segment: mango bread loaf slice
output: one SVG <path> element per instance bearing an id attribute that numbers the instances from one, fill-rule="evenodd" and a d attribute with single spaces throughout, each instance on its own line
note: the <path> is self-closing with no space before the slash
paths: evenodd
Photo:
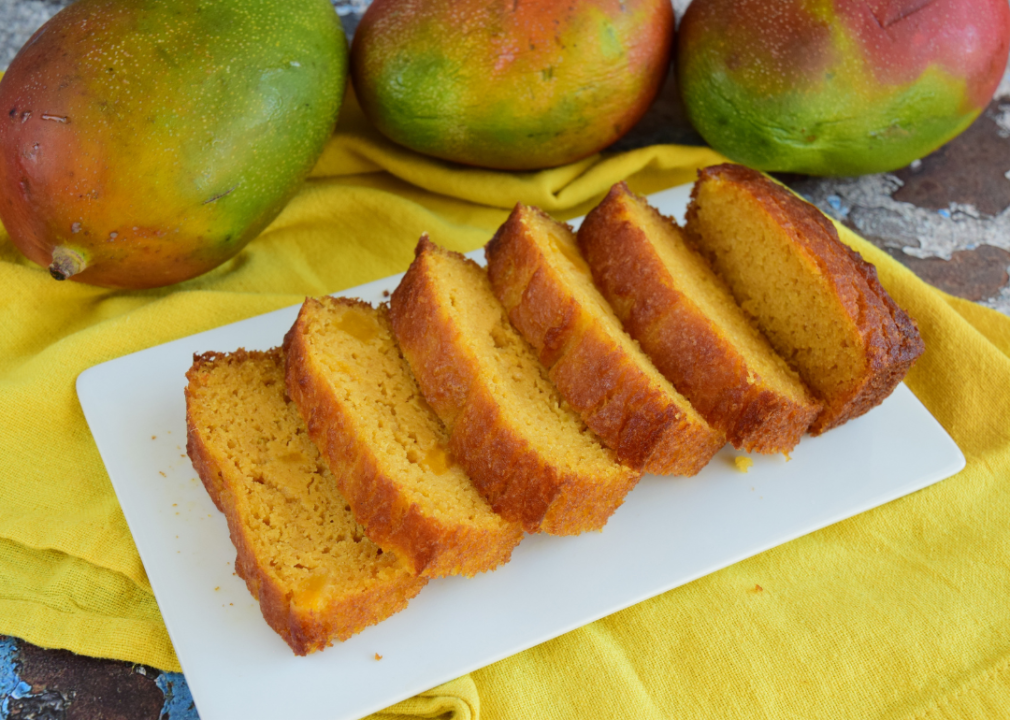
<path id="1" fill-rule="evenodd" d="M 235 569 L 259 603 L 269 625 L 301 656 L 329 646 L 333 639 L 343 640 L 403 609 L 426 583 L 392 553 L 385 553 L 364 535 L 306 432 L 303 421 L 285 393 L 283 354 L 278 348 L 268 352 L 205 353 L 194 358 L 186 391 L 189 456 L 216 506 L 225 514 L 237 555 Z"/>
<path id="2" fill-rule="evenodd" d="M 486 247 L 489 275 L 494 292 L 506 309 L 511 322 L 534 348 L 563 396 L 622 461 L 650 473 L 692 475 L 701 470 L 725 442 L 725 435 L 710 425 L 655 367 L 637 344 L 624 331 L 616 315 L 593 284 L 590 270 L 579 252 L 571 227 L 557 222 L 539 210 L 519 204 Z"/>
<path id="3" fill-rule="evenodd" d="M 395 333 L 427 399 L 449 428 L 451 449 L 493 507 L 504 516 L 521 523 L 527 531 L 564 535 L 600 529 L 638 480 L 640 473 L 621 464 L 562 400 L 531 349 L 509 324 L 503 309 L 494 296 L 484 270 L 461 255 L 443 250 L 423 236 L 418 244 L 414 262 L 392 296 L 390 312 Z"/>
<path id="4" fill-rule="evenodd" d="M 817 435 L 866 412 L 888 396 L 925 349 L 915 323 L 890 297 L 879 282 L 875 268 L 839 240 L 836 228 L 820 211 L 755 170 L 728 164 L 701 169 L 688 210 L 686 228 L 689 238 L 724 279 L 743 310 L 754 319 L 775 349 L 800 375 L 825 406 L 809 430 Z"/>
<path id="5" fill-rule="evenodd" d="M 415 573 L 433 577 L 459 574 L 471 576 L 507 562 L 522 536 L 522 527 L 497 515 L 449 452 L 447 431 L 425 401 L 393 337 L 385 307 L 374 308 L 361 301 L 325 297 L 305 300 L 296 322 L 286 337 L 288 390 L 356 518 L 377 545 L 405 559 Z"/>
<path id="6" fill-rule="evenodd" d="M 588 214 L 578 232 L 578 245 L 591 269 L 594 281 L 633 339 L 637 340 L 659 370 L 709 423 L 723 431 L 735 447 L 759 453 L 784 453 L 792 450 L 821 410 L 821 404 L 815 400 L 796 374 L 776 353 L 739 308 L 724 283 L 714 273 L 703 258 L 688 246 L 676 221 L 663 216 L 643 198 L 632 193 L 624 182 L 614 186 L 601 204 Z"/>

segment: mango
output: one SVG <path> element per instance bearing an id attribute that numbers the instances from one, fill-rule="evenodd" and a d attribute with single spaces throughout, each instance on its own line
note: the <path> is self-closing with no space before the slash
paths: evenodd
<path id="1" fill-rule="evenodd" d="M 529 170 L 565 164 L 593 154 L 618 139 L 634 125 L 655 98 L 668 70 L 674 31 L 672 4 L 665 0 L 374 0 L 359 23 L 351 48 L 351 78 L 364 113 L 381 132 L 395 142 L 422 153 L 468 165 L 507 170 Z"/>
<path id="2" fill-rule="evenodd" d="M 336 13 L 327 0 L 77 0 L 41 27 L 16 56 L 0 83 L 0 219 L 20 251 L 55 277 L 115 288 L 149 288 L 173 284 L 204 273 L 232 257 L 278 214 L 316 161 L 333 128 L 347 81 L 347 42 Z"/>
<path id="3" fill-rule="evenodd" d="M 852 175 L 893 170 L 927 154 L 965 130 L 986 107 L 1000 81 L 1010 48 L 1010 8 L 1006 0 L 775 0 L 693 0 L 680 24 L 676 71 L 689 119 L 708 144 L 737 162 L 766 171 L 789 171 L 820 175 Z"/>

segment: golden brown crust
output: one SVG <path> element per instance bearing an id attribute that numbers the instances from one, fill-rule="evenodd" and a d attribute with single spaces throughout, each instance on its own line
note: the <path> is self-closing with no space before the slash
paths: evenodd
<path id="1" fill-rule="evenodd" d="M 250 535 L 252 522 L 237 505 L 225 473 L 236 471 L 208 446 L 193 409 L 194 398 L 206 381 L 208 371 L 215 362 L 242 363 L 250 359 L 265 359 L 280 365 L 284 362 L 279 351 L 251 352 L 240 349 L 230 354 L 212 352 L 194 356 L 194 362 L 187 374 L 187 451 L 197 473 L 218 509 L 225 515 L 232 542 L 236 549 L 235 569 L 259 604 L 264 618 L 270 627 L 281 636 L 297 655 L 304 655 L 329 647 L 334 639 L 342 641 L 400 611 L 427 584 L 427 578 L 413 576 L 406 572 L 398 572 L 384 581 L 352 593 L 344 593 L 318 611 L 292 602 L 292 589 L 284 586 L 265 567 L 267 560 L 257 558 Z"/>
<path id="2" fill-rule="evenodd" d="M 817 265 L 857 329 L 866 353 L 867 367 L 865 375 L 845 393 L 830 397 L 821 397 L 825 408 L 810 427 L 811 434 L 817 435 L 860 415 L 881 403 L 904 377 L 924 348 L 916 323 L 897 305 L 880 284 L 874 267 L 841 241 L 832 222 L 816 208 L 757 171 L 736 164 L 725 164 L 701 169 L 687 213 L 688 235 L 697 216 L 697 195 L 702 184 L 711 179 L 719 179 L 743 189 L 759 203 L 789 237 L 792 243 Z M 812 379 L 803 377 L 811 387 L 816 387 Z"/>
<path id="3" fill-rule="evenodd" d="M 460 333 L 436 296 L 432 287 L 424 281 L 423 273 L 429 272 L 426 253 L 441 251 L 424 233 L 415 248 L 415 259 L 390 298 L 389 316 L 393 332 L 424 395 L 425 399 L 451 432 L 473 386 L 478 378 L 479 371 L 473 358 L 468 357 L 466 362 L 460 362 Z M 453 455 L 458 458 L 464 457 L 454 450 Z"/>
<path id="4" fill-rule="evenodd" d="M 445 251 L 423 235 L 417 246 L 415 260 L 391 298 L 390 316 L 395 334 L 427 400 L 446 423 L 450 433 L 450 449 L 483 495 L 502 516 L 521 523 L 528 532 L 541 531 L 562 536 L 600 529 L 641 475 L 615 464 L 615 480 L 607 483 L 563 471 L 550 458 L 539 454 L 524 435 L 526 431 L 503 413 L 500 404 L 480 373 L 478 362 L 467 348 L 454 319 L 441 304 L 436 291 L 431 256 L 436 252 L 476 266 L 462 255 Z"/>
<path id="5" fill-rule="evenodd" d="M 529 234 L 527 219 L 532 213 L 553 222 L 538 210 L 519 205 L 485 248 L 493 291 L 506 308 L 512 323 L 535 349 L 564 398 L 580 413 L 589 427 L 617 452 L 620 461 L 656 474 L 694 475 L 701 470 L 725 441 L 725 437 L 698 417 L 693 421 L 683 406 L 687 402 L 661 389 L 641 368 L 638 361 L 623 350 L 587 308 L 583 308 Z"/>
<path id="6" fill-rule="evenodd" d="M 356 300 L 327 298 L 317 299 L 308 298 L 294 325 L 285 337 L 284 346 L 287 356 L 287 388 L 307 425 L 310 438 L 319 448 L 359 524 L 363 526 L 370 540 L 407 561 L 416 573 L 431 577 L 459 574 L 469 576 L 491 569 L 509 561 L 512 550 L 522 538 L 522 528 L 502 522 L 498 530 L 480 529 L 468 524 L 425 514 L 409 497 L 396 477 L 382 466 L 364 433 L 357 427 L 353 413 L 341 403 L 323 368 L 316 362 L 306 340 L 307 313 L 315 306 L 334 303 L 373 309 L 369 304 Z"/>
<path id="7" fill-rule="evenodd" d="M 725 432 L 733 446 L 760 453 L 780 453 L 792 450 L 821 409 L 821 405 L 809 397 L 804 401 L 795 400 L 769 386 L 756 372 L 722 329 L 691 298 L 681 291 L 628 205 L 634 203 L 640 211 L 650 213 L 658 223 L 669 224 L 671 232 L 679 232 L 674 221 L 659 214 L 643 198 L 633 195 L 623 182 L 613 187 L 604 200 L 587 215 L 578 232 L 578 244 L 592 271 L 594 281 L 631 336 L 638 341 L 660 371 L 709 423 Z"/>

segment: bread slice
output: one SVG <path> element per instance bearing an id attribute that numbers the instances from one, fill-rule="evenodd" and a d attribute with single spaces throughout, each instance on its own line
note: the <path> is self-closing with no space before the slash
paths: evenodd
<path id="1" fill-rule="evenodd" d="M 414 262 L 392 296 L 390 313 L 395 333 L 427 399 L 449 428 L 451 450 L 489 501 L 500 514 L 521 523 L 527 531 L 567 535 L 601 528 L 637 481 L 641 473 L 618 463 L 613 452 L 604 447 L 577 415 L 562 400 L 531 349 L 509 324 L 504 311 L 493 295 L 485 271 L 461 255 L 441 249 L 423 236 L 418 244 Z"/>
<path id="2" fill-rule="evenodd" d="M 595 286 L 570 227 L 557 222 L 539 210 L 519 204 L 486 247 L 489 275 L 494 293 L 507 310 L 510 321 L 538 352 L 539 357 L 563 396 L 623 462 L 653 474 L 695 475 L 725 443 L 724 433 L 711 427 L 682 395 L 678 393 L 622 328 L 619 320 Z"/>
<path id="3" fill-rule="evenodd" d="M 663 216 L 621 182 L 586 217 L 578 232 L 578 245 L 590 267 L 594 281 L 623 324 L 660 371 L 710 424 L 723 431 L 735 447 L 758 453 L 786 453 L 795 447 L 822 407 L 737 306 L 728 289 L 699 254 L 689 248 L 676 221 Z"/>
<path id="4" fill-rule="evenodd" d="M 394 554 L 386 553 L 365 537 L 306 433 L 304 424 L 285 392 L 283 354 L 277 349 L 267 352 L 207 353 L 196 357 L 187 377 L 186 399 L 189 455 L 215 505 L 225 514 L 237 555 L 235 569 L 259 602 L 266 621 L 300 656 L 329 646 L 333 639 L 343 640 L 403 609 L 428 581 L 413 574 Z"/>
<path id="5" fill-rule="evenodd" d="M 816 435 L 865 413 L 889 395 L 924 349 L 916 324 L 889 296 L 878 281 L 875 268 L 840 241 L 835 227 L 821 212 L 760 173 L 738 165 L 728 164 L 701 169 L 688 210 L 686 228 L 690 240 L 724 279 L 743 310 L 754 319 L 775 349 L 800 375 L 825 406 L 809 430 Z"/>
<path id="6" fill-rule="evenodd" d="M 409 368 L 392 335 L 385 306 L 374 308 L 361 301 L 325 297 L 306 300 L 293 327 L 286 336 L 288 391 L 307 424 L 309 435 L 319 448 L 358 522 L 377 545 L 405 559 L 416 573 L 427 576 L 473 575 L 506 563 L 522 536 L 521 527 L 498 516 L 481 496 L 449 450 L 446 430 L 422 397 Z"/>

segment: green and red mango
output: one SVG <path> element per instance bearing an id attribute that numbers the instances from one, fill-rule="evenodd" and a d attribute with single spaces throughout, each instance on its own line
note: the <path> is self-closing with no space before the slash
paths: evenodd
<path id="1" fill-rule="evenodd" d="M 654 99 L 668 70 L 675 21 L 669 0 L 391 0 L 374 0 L 357 28 L 351 50 L 352 78 L 361 106 L 374 125 L 389 138 L 419 152 L 469 165 L 515 170 L 556 166 L 588 156 L 613 142 L 632 127 Z"/>
<path id="2" fill-rule="evenodd" d="M 764 170 L 840 175 L 892 170 L 924 156 L 964 130 L 986 107 L 1001 79 L 1010 46 L 1010 6 L 1003 0 L 694 0 L 681 23 L 677 56 L 678 79 L 691 122 L 713 147 L 741 163 Z"/>
<path id="3" fill-rule="evenodd" d="M 346 83 L 346 40 L 337 16 L 327 0 L 77 0 L 42 27 L 21 50 L 0 83 L 0 219 L 21 251 L 57 276 L 110 287 L 143 288 L 172 284 L 203 273 L 233 256 L 275 217 L 316 161 L 334 124 Z"/>

